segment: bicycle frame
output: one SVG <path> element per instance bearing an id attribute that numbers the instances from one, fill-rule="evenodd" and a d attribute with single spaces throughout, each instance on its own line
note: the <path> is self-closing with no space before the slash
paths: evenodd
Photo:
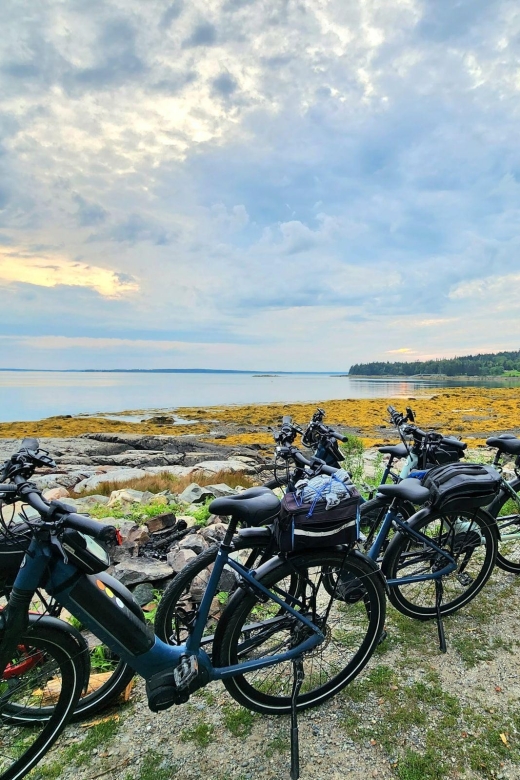
<path id="1" fill-rule="evenodd" d="M 410 576 L 393 579 L 387 579 L 386 583 L 389 587 L 408 584 L 430 580 L 439 580 L 443 577 L 451 573 L 457 568 L 457 564 L 453 557 L 443 550 L 430 539 L 420 532 L 416 531 L 408 525 L 412 518 L 405 522 L 391 505 L 372 545 L 366 554 L 372 561 L 377 561 L 387 535 L 392 525 L 395 525 L 407 536 L 424 543 L 431 549 L 442 556 L 447 561 L 446 566 L 439 570 L 428 574 Z M 429 511 L 426 509 L 419 512 Z"/>
<path id="2" fill-rule="evenodd" d="M 177 667 L 186 656 L 194 656 L 204 679 L 198 687 L 210 681 L 223 679 L 297 658 L 323 641 L 324 636 L 320 629 L 294 608 L 302 603 L 291 596 L 292 606 L 255 579 L 255 572 L 251 573 L 229 556 L 230 548 L 224 545 L 219 552 L 191 634 L 186 645 L 169 646 L 156 636 L 150 637 L 147 629 L 112 591 L 94 575 L 86 575 L 74 565 L 56 558 L 50 542 L 43 542 L 34 537 L 15 580 L 13 591 L 26 595 L 35 592 L 45 581 L 45 590 L 146 680 L 163 671 Z M 214 668 L 207 653 L 200 648 L 201 637 L 207 620 L 212 600 L 218 589 L 219 579 L 226 564 L 236 571 L 252 590 L 270 599 L 288 614 L 307 627 L 313 633 L 297 646 L 277 655 L 220 668 Z"/>

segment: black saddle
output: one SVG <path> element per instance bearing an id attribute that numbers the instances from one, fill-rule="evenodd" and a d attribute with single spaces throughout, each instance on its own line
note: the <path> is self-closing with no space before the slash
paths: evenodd
<path id="1" fill-rule="evenodd" d="M 502 452 L 517 456 L 520 455 L 520 439 L 513 437 L 509 434 L 505 434 L 504 436 L 496 437 L 491 437 L 486 440 L 487 445 L 498 449 Z"/>
<path id="2" fill-rule="evenodd" d="M 230 516 L 235 520 L 250 526 L 262 525 L 273 519 L 280 512 L 280 501 L 272 491 L 264 487 L 256 487 L 244 491 L 234 496 L 218 498 L 209 505 L 210 512 L 216 515 Z"/>
<path id="3" fill-rule="evenodd" d="M 399 444 L 397 445 L 390 445 L 377 448 L 380 453 L 393 455 L 392 457 L 401 459 L 408 456 L 408 448 L 403 444 Z"/>
<path id="4" fill-rule="evenodd" d="M 378 493 L 392 499 L 396 498 L 410 501 L 415 505 L 419 505 L 423 504 L 430 498 L 430 494 L 429 490 L 421 485 L 418 479 L 412 478 L 402 480 L 399 484 L 383 485 L 378 486 Z"/>

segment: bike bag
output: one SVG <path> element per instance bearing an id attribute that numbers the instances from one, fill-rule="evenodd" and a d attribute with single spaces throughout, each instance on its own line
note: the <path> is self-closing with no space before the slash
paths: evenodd
<path id="1" fill-rule="evenodd" d="M 357 541 L 358 535 L 360 495 L 353 485 L 348 485 L 349 495 L 334 506 L 326 510 L 326 500 L 321 500 L 310 503 L 302 503 L 296 493 L 286 493 L 281 503 L 281 510 L 275 521 L 273 531 L 281 553 L 341 545 L 352 545 Z"/>
<path id="2" fill-rule="evenodd" d="M 501 482 L 501 475 L 491 466 L 476 464 L 452 464 L 431 469 L 421 483 L 430 490 L 432 507 L 450 512 L 488 506 L 496 496 L 499 490 Z"/>
<path id="3" fill-rule="evenodd" d="M 31 537 L 28 526 L 24 523 L 10 525 L 9 533 L 4 533 L 0 534 L 0 596 L 4 593 L 6 587 L 12 585 L 21 565 L 26 551 L 30 545 Z"/>
<path id="4" fill-rule="evenodd" d="M 434 444 L 428 453 L 425 465 L 429 466 L 436 465 L 442 465 L 459 462 L 464 456 L 464 451 L 468 445 L 451 437 L 445 437 L 439 442 Z"/>

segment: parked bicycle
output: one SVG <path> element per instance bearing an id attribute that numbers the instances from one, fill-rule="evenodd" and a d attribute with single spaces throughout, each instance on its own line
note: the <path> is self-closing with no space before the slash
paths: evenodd
<path id="1" fill-rule="evenodd" d="M 0 640 L 0 779 L 13 780 L 21 778 L 43 757 L 60 734 L 76 706 L 88 673 L 88 648 L 79 631 L 52 617 L 29 615 L 30 603 L 36 591 L 42 588 L 145 679 L 149 707 L 156 712 L 187 701 L 192 693 L 213 680 L 244 680 L 237 698 L 254 709 L 260 692 L 268 703 L 274 698 L 280 711 L 291 711 L 292 778 L 298 777 L 297 710 L 327 700 L 344 686 L 347 665 L 328 640 L 341 629 L 358 644 L 356 662 L 362 669 L 376 646 L 384 624 L 385 600 L 383 580 L 376 565 L 352 547 L 353 542 L 341 548 L 326 547 L 275 557 L 252 573 L 231 557 L 232 541 L 239 522 L 256 527 L 278 517 L 281 503 L 272 492 L 253 489 L 232 497 L 216 499 L 209 509 L 231 518 L 186 643 L 171 646 L 150 634 L 131 608 L 131 593 L 112 591 L 100 576 L 110 561 L 100 542 L 113 541 L 116 530 L 75 513 L 59 501 L 45 502 L 40 491 L 24 477 L 28 453 L 38 447 L 33 439 L 12 460 L 11 483 L 0 485 L 0 494 L 6 502 L 22 499 L 38 512 L 38 518 L 27 521 L 31 542 L 11 589 L 8 604 L 1 616 Z M 200 644 L 212 602 L 218 595 L 219 582 L 226 566 L 240 577 L 241 585 L 224 611 L 214 634 L 211 660 Z M 253 674 L 268 669 L 285 669 L 285 682 L 272 693 L 269 688 L 249 693 L 247 682 Z M 318 681 L 311 672 L 315 654 L 328 658 Z M 355 621 L 345 624 L 344 611 L 350 612 L 351 601 L 358 605 Z M 339 589 L 337 583 L 352 583 L 358 592 L 353 600 L 346 585 Z M 22 728 L 30 720 L 31 730 Z"/>
<path id="2" fill-rule="evenodd" d="M 91 675 L 84 688 L 74 712 L 73 720 L 80 720 L 92 716 L 116 701 L 131 682 L 134 676 L 134 671 L 105 645 L 90 635 L 89 639 L 90 665 Z M 25 516 L 16 519 L 20 521 L 6 524 L 0 506 L 0 522 L 3 526 L 3 532 L 0 536 L 0 598 L 8 599 L 17 574 L 31 540 L 30 521 Z M 38 442 L 32 439 L 25 439 L 25 448 L 3 464 L 0 474 L 0 482 L 7 482 L 14 475 L 22 473 L 26 480 L 30 479 L 38 467 L 55 467 L 54 462 L 47 452 L 39 449 Z M 55 600 L 47 598 L 40 589 L 36 594 L 31 606 L 33 612 L 58 618 L 62 612 L 62 608 Z M 122 592 L 120 582 L 103 572 L 100 576 L 107 587 L 125 600 L 127 591 Z M 143 611 L 131 600 L 128 605 L 140 621 L 145 622 Z M 61 505 L 66 511 L 66 504 Z"/>

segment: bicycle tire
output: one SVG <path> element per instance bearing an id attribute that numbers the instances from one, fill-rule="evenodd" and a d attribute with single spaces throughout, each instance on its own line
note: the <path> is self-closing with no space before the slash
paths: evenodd
<path id="1" fill-rule="evenodd" d="M 326 634 L 325 641 L 303 657 L 305 679 L 297 701 L 297 709 L 303 710 L 325 702 L 348 684 L 366 665 L 377 645 L 384 628 L 386 601 L 383 579 L 375 565 L 359 552 L 349 552 L 340 548 L 327 549 L 294 555 L 287 559 L 279 559 L 265 575 L 259 574 L 259 580 L 267 587 L 277 587 L 286 592 L 288 579 L 296 569 L 299 578 L 313 583 L 319 596 L 314 603 L 321 612 L 317 618 L 324 621 L 322 628 Z M 255 657 L 266 657 L 297 640 L 299 628 L 295 628 L 294 618 L 279 615 L 279 607 L 271 601 L 271 610 L 248 589 L 236 593 L 218 624 L 214 642 L 215 667 L 230 666 L 252 657 L 245 644 L 256 653 Z M 249 709 L 265 714 L 283 714 L 291 712 L 292 663 L 288 661 L 252 672 L 225 679 L 224 684 L 231 696 L 240 704 Z M 334 598 L 320 588 L 324 570 L 330 576 L 331 569 L 337 572 L 345 588 L 351 583 L 361 591 L 350 604 L 344 590 Z M 279 631 L 287 635 L 281 640 L 273 635 L 273 611 L 279 619 Z M 261 621 L 255 610 L 266 613 L 266 621 Z M 269 641 L 275 638 L 275 646 Z"/>
<path id="2" fill-rule="evenodd" d="M 86 719 L 102 711 L 112 705 L 115 704 L 123 692 L 131 682 L 135 675 L 135 671 L 121 659 L 117 659 L 117 664 L 112 672 L 111 676 L 101 685 L 91 692 L 81 695 L 70 722 L 75 722 Z"/>
<path id="3" fill-rule="evenodd" d="M 496 562 L 498 567 L 510 573 L 520 574 L 520 540 L 508 537 L 509 529 L 515 529 L 516 533 L 520 533 L 520 494 L 520 479 L 516 478 L 508 484 L 518 496 L 516 507 L 511 497 L 501 489 L 497 499 L 488 507 L 488 511 L 496 520 L 500 538 Z"/>
<path id="4" fill-rule="evenodd" d="M 85 666 L 79 654 L 82 650 L 77 641 L 68 633 L 56 627 L 46 626 L 43 618 L 34 624 L 20 639 L 20 643 L 8 668 L 0 681 L 0 738 L 2 746 L 0 753 L 0 780 L 21 780 L 46 754 L 69 721 L 85 681 Z M 20 647 L 27 658 L 33 662 L 29 669 L 25 663 L 20 665 Z M 42 706 L 45 696 L 51 696 L 53 700 L 52 706 Z M 40 706 L 36 707 L 35 696 L 41 696 Z M 39 717 L 34 716 L 37 709 Z"/>
<path id="5" fill-rule="evenodd" d="M 440 611 L 443 616 L 452 614 L 469 602 L 483 587 L 491 574 L 495 564 L 498 542 L 498 535 L 494 519 L 484 510 L 470 510 L 453 513 L 431 510 L 429 512 L 409 521 L 409 527 L 431 538 L 437 545 L 451 554 L 459 564 L 454 572 L 441 578 L 444 591 Z M 437 567 L 442 568 L 445 564 L 437 553 L 422 542 L 412 539 L 400 530 L 393 539 L 383 559 L 382 570 L 387 580 L 396 579 L 400 576 L 412 576 L 431 572 Z M 436 591 L 434 580 L 429 580 L 405 585 L 388 585 L 388 596 L 390 601 L 401 613 L 418 620 L 429 620 L 437 617 L 435 602 Z"/>
<path id="6" fill-rule="evenodd" d="M 168 644 L 181 644 L 185 642 L 195 620 L 201 600 L 219 550 L 219 545 L 212 545 L 187 564 L 167 586 L 161 598 L 155 617 L 154 630 L 157 636 Z M 202 647 L 211 656 L 211 639 L 224 608 L 224 603 L 217 599 L 212 605 L 202 637 Z M 238 535 L 233 542 L 234 551 L 239 552 L 258 550 L 258 554 L 261 559 L 266 548 L 265 538 L 255 543 L 254 538 L 243 542 Z M 226 566 L 221 579 L 222 585 L 218 593 L 227 593 L 229 599 L 239 583 L 236 573 Z M 252 555 L 248 555 L 243 564 L 251 564 Z M 195 591 L 193 586 L 195 581 Z"/>

